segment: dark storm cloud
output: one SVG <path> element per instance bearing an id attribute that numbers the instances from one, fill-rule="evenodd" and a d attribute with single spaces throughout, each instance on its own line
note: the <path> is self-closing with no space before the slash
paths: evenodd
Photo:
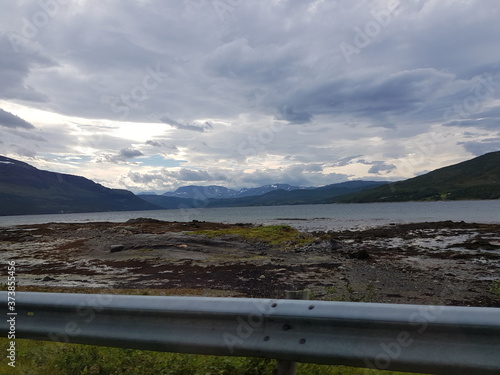
<path id="1" fill-rule="evenodd" d="M 211 175 L 206 171 L 198 171 L 182 168 L 178 173 L 176 177 L 180 180 L 183 181 L 212 181 L 213 179 Z"/>
<path id="2" fill-rule="evenodd" d="M 379 77 L 374 76 L 351 79 L 338 78 L 340 79 L 327 83 L 318 82 L 318 85 L 306 91 L 300 90 L 288 99 L 291 105 L 284 104 L 282 108 L 283 118 L 296 123 L 303 123 L 312 121 L 315 115 L 326 115 L 333 116 L 345 114 L 356 117 L 370 119 L 374 125 L 387 127 L 387 116 L 401 116 L 403 120 L 408 114 L 413 114 L 412 120 L 416 121 L 419 117 L 427 121 L 430 115 L 429 108 L 436 106 L 434 94 L 439 90 L 444 90 L 448 87 L 453 85 L 453 77 L 449 74 L 430 69 L 417 69 L 410 71 L 403 71 L 390 75 Z M 442 105 L 447 105 L 451 99 L 442 96 Z M 443 116 L 441 111 L 434 111 L 435 120 Z"/>
<path id="3" fill-rule="evenodd" d="M 295 106 L 283 105 L 282 110 L 281 108 L 280 116 L 278 116 L 278 119 L 285 120 L 293 124 L 301 124 L 310 122 L 314 118 L 310 111 L 301 111 L 296 109 Z"/>
<path id="4" fill-rule="evenodd" d="M 375 174 L 383 174 L 380 172 L 389 172 L 395 169 L 396 167 L 395 165 L 389 164 L 384 163 L 386 162 L 380 161 L 374 161 L 376 162 L 372 162 L 373 166 L 368 170 L 368 173 Z"/>
<path id="5" fill-rule="evenodd" d="M 23 157 L 30 158 L 34 158 L 38 155 L 37 154 L 34 150 L 28 149 L 24 147 L 16 145 L 12 145 L 12 146 L 14 150 L 14 154 Z"/>
<path id="6" fill-rule="evenodd" d="M 205 132 L 205 131 L 213 128 L 212 124 L 209 122 L 205 122 L 205 123 L 201 125 L 186 123 L 181 123 L 167 117 L 162 117 L 161 116 L 160 121 L 169 125 L 177 129 L 201 132 Z"/>
<path id="7" fill-rule="evenodd" d="M 48 142 L 48 139 L 43 136 L 38 135 L 31 132 L 21 131 L 14 129 L 12 129 L 7 132 L 10 134 L 16 136 L 25 140 L 29 140 L 39 142 Z"/>
<path id="8" fill-rule="evenodd" d="M 485 139 L 481 141 L 477 141 L 465 142 L 461 143 L 465 148 L 465 149 L 477 157 L 486 153 L 500 151 L 500 136 L 499 138 L 489 139 Z"/>
<path id="9" fill-rule="evenodd" d="M 23 49 L 16 53 L 12 44 L 12 34 L 0 29 L 0 80 L 1 84 L 0 91 L 0 99 L 17 99 L 36 102 L 45 102 L 49 99 L 42 91 L 34 88 L 26 84 L 26 81 L 33 69 L 48 68 L 57 64 L 35 45 L 29 44 L 23 47 Z"/>
<path id="10" fill-rule="evenodd" d="M 127 159 L 136 157 L 144 155 L 138 150 L 133 149 L 129 148 L 126 148 L 128 149 L 124 149 L 120 150 L 120 157 Z"/>
<path id="11" fill-rule="evenodd" d="M 19 117 L 8 112 L 0 108 L 0 126 L 2 126 L 8 128 L 34 129 L 34 126 L 28 122 Z"/>
<path id="12" fill-rule="evenodd" d="M 6 32 L 1 43 L 3 71 L 11 70 L 12 89 L 51 99 L 50 107 L 80 115 L 120 118 L 125 113 L 121 107 L 102 103 L 101 98 L 112 98 L 119 104 L 122 97 L 131 97 L 126 113 L 129 119 L 144 119 L 154 112 L 159 113 L 166 102 L 171 109 L 170 125 L 185 130 L 204 131 L 193 121 L 200 117 L 224 116 L 255 110 L 270 114 L 295 124 L 309 123 L 324 115 L 333 117 L 343 114 L 370 119 L 387 128 L 388 116 L 399 116 L 389 123 L 390 128 L 410 117 L 429 120 L 428 108 L 446 105 L 460 98 L 452 86 L 488 71 L 494 75 L 499 69 L 493 60 L 497 57 L 490 47 L 500 28 L 492 23 L 492 14 L 480 13 L 477 8 L 498 9 L 497 3 L 489 1 L 452 6 L 434 1 L 411 1 L 400 3 L 396 1 L 358 2 L 349 6 L 336 1 L 311 2 L 245 2 L 231 8 L 230 17 L 221 17 L 210 2 L 189 2 L 127 3 L 101 2 L 98 8 L 87 2 L 60 5 L 46 27 L 40 29 L 30 41 L 38 46 L 28 57 L 14 54 Z M 379 22 L 381 30 L 351 64 L 345 60 L 337 47 L 343 42 L 354 43 L 354 27 L 363 30 L 370 21 Z M 11 5 L 13 13 L 24 11 L 27 20 L 42 8 L 35 3 L 17 8 Z M 147 78 L 149 70 L 161 66 L 157 85 Z M 384 13 L 388 9 L 394 11 L 386 25 L 374 15 Z M 35 63 L 62 67 L 43 73 Z M 33 86 L 22 85 L 22 81 L 29 73 L 34 74 Z M 459 25 L 453 21 L 466 15 L 469 22 Z M 13 26 L 12 32 L 22 35 L 22 29 Z M 55 41 L 53 33 L 63 30 Z M 183 118 L 183 123 L 171 118 Z"/>
<path id="13" fill-rule="evenodd" d="M 496 118 L 482 119 L 476 119 L 458 120 L 449 122 L 443 125 L 449 126 L 472 127 L 495 130 L 500 128 L 500 117 Z"/>
<path id="14" fill-rule="evenodd" d="M 163 145 L 160 143 L 155 141 L 149 140 L 145 142 L 147 143 L 145 144 L 155 147 L 160 147 Z"/>
<path id="15" fill-rule="evenodd" d="M 144 155 L 142 152 L 136 149 L 130 148 L 125 148 L 120 150 L 118 154 L 114 155 L 106 155 L 103 160 L 113 163 L 127 162 L 130 159 Z"/>
<path id="16" fill-rule="evenodd" d="M 355 155 L 342 158 L 338 160 L 333 164 L 336 166 L 344 166 L 349 165 L 352 160 L 357 159 L 363 155 L 361 154 L 357 154 L 359 155 Z"/>

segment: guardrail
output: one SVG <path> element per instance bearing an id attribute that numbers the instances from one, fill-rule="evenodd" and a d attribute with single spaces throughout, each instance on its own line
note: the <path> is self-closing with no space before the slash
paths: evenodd
<path id="1" fill-rule="evenodd" d="M 500 374 L 500 309 L 489 308 L 431 306 L 266 299 L 138 296 L 16 292 L 16 337 L 31 339 L 182 353 L 271 358 L 281 360 L 415 372 L 449 374 Z M 2 318 L 0 328 L 7 337 L 9 323 Z M 0 292 L 0 299 L 7 301 L 7 292 Z M 6 302 L 1 306 L 6 310 Z"/>

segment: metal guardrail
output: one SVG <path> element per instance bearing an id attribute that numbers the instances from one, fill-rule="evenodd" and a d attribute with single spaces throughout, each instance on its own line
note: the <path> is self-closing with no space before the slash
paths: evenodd
<path id="1" fill-rule="evenodd" d="M 448 374 L 500 374 L 500 309 L 492 308 L 459 307 L 288 300 L 191 297 L 164 297 L 16 292 L 16 338 L 22 338 L 183 353 L 271 358 L 281 360 L 385 369 L 412 372 Z M 0 329 L 6 335 L 9 328 L 6 319 L 1 319 Z M 0 292 L 1 301 L 7 301 L 7 292 Z M 6 308 L 7 303 L 2 303 L 2 308 Z"/>

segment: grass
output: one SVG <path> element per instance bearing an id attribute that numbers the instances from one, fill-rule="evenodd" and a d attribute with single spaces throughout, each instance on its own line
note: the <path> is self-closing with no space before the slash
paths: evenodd
<path id="1" fill-rule="evenodd" d="M 492 283 L 491 287 L 491 291 L 496 297 L 496 298 L 500 300 L 500 279 L 496 279 L 498 280 L 493 280 Z"/>
<path id="2" fill-rule="evenodd" d="M 275 225 L 271 226 L 240 227 L 236 228 L 228 228 L 212 230 L 203 230 L 188 232 L 191 234 L 195 234 L 204 235 L 210 238 L 229 236 L 237 236 L 246 240 L 262 242 L 272 246 L 300 246 L 312 242 L 314 239 L 309 235 L 301 232 L 287 225 Z"/>
<path id="3" fill-rule="evenodd" d="M 15 368 L 8 367 L 6 357 L 0 364 L 0 375 L 6 375 L 153 375 L 273 375 L 276 361 L 255 358 L 223 357 L 169 353 L 113 348 L 17 339 L 16 344 L 17 355 Z M 394 372 L 360 369 L 341 366 L 327 366 L 311 364 L 298 364 L 298 375 L 392 375 L 401 374 Z M 8 342 L 7 338 L 0 338 L 1 349 L 8 348 Z"/>
<path id="4" fill-rule="evenodd" d="M 345 288 L 341 290 L 333 286 L 328 287 L 324 288 L 322 300 L 329 301 L 361 302 L 374 302 L 376 299 L 378 291 L 371 280 L 367 285 L 363 286 L 358 286 L 355 288 L 349 283 Z M 311 299 L 319 299 L 314 293 L 311 297 Z"/>

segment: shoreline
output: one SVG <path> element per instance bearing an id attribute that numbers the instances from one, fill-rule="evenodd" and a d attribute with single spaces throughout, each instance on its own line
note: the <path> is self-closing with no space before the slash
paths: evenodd
<path id="1" fill-rule="evenodd" d="M 123 222 L 53 223 L 0 227 L 0 255 L 4 263 L 14 260 L 18 266 L 18 290 L 71 291 L 83 292 L 124 291 L 158 294 L 197 295 L 239 297 L 284 298 L 286 290 L 311 289 L 314 299 L 369 302 L 489 306 L 500 307 L 500 295 L 496 287 L 500 276 L 500 224 L 471 223 L 446 221 L 386 225 L 362 230 L 336 230 L 301 233 L 290 227 L 277 226 L 277 230 L 296 236 L 278 245 L 269 243 L 261 238 L 248 238 L 230 233 L 245 233 L 261 227 L 250 224 L 227 224 L 196 221 L 188 222 L 168 222 L 151 219 L 136 219 Z"/>

